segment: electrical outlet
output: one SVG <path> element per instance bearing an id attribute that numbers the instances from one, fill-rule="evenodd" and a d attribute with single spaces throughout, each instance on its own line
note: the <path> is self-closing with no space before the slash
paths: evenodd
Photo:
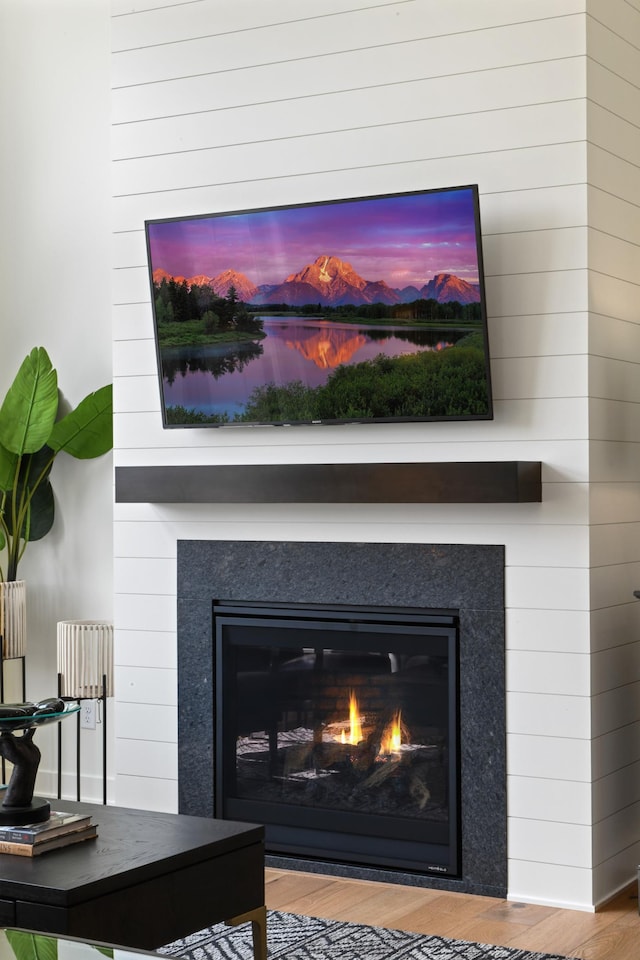
<path id="1" fill-rule="evenodd" d="M 80 714 L 80 725 L 82 729 L 87 729 L 96 730 L 96 701 L 92 699 L 82 700 Z"/>

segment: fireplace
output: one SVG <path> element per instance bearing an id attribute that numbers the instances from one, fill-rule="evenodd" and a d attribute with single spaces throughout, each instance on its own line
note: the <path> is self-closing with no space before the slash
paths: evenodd
<path id="1" fill-rule="evenodd" d="M 436 545 L 404 543 L 209 541 L 178 541 L 178 706 L 179 808 L 182 813 L 264 821 L 271 836 L 268 862 L 281 867 L 504 897 L 507 889 L 506 810 L 504 547 L 493 545 Z M 353 839 L 317 806 L 295 803 L 287 783 L 284 808 L 302 807 L 303 816 L 293 833 L 281 830 L 282 809 L 274 814 L 268 770 L 278 777 L 293 758 L 278 740 L 279 729 L 304 740 L 299 753 L 308 755 L 320 741 L 328 745 L 316 752 L 328 772 L 316 777 L 317 765 L 300 762 L 297 780 L 324 790 L 358 759 L 358 752 L 342 742 L 342 726 L 347 740 L 351 687 L 373 688 L 381 681 L 399 690 L 402 710 L 407 710 L 404 752 L 430 754 L 430 783 L 424 784 L 428 763 L 413 786 L 433 793 L 432 822 L 427 829 L 420 816 L 406 819 L 407 805 L 398 804 L 388 819 L 373 811 L 369 838 L 364 835 L 359 811 L 341 810 L 341 815 L 359 817 Z M 441 676 L 440 699 L 446 687 L 447 718 L 439 734 L 425 716 L 412 716 L 402 685 L 408 677 L 420 677 L 418 666 Z M 309 710 L 309 673 L 322 677 L 317 658 L 332 668 L 322 682 L 335 681 L 332 711 Z M 395 712 L 390 698 L 379 716 L 365 696 L 356 709 L 366 728 L 360 739 L 372 747 L 382 736 L 383 719 Z M 239 626 L 241 642 L 226 664 L 215 633 L 228 629 L 226 621 L 247 620 Z M 256 672 L 260 688 L 267 671 L 270 683 L 281 683 L 277 699 L 258 702 L 249 693 Z M 349 672 L 348 659 L 356 656 L 350 640 L 365 637 L 362 652 L 372 658 L 360 671 Z M 322 853 L 315 838 L 310 844 L 305 821 L 323 821 Z M 256 794 L 246 788 L 247 764 L 264 779 Z M 249 722 L 234 715 L 238 700 L 255 708 Z M 324 634 L 322 642 L 296 633 L 300 623 Z M 266 641 L 253 631 L 256 620 L 265 619 L 271 632 Z M 401 792 L 410 774 L 404 769 L 396 784 Z M 413 656 L 415 670 L 401 671 Z M 390 642 L 389 623 L 400 637 Z M 327 617 L 337 629 L 326 635 Z M 230 737 L 225 759 L 223 736 Z M 379 779 L 396 780 L 383 770 Z M 381 826 L 392 836 L 379 836 Z"/>
<path id="2" fill-rule="evenodd" d="M 458 826 L 458 619 L 452 613 L 390 608 L 220 602 L 214 605 L 216 671 L 215 754 L 216 814 L 220 818 L 265 823 L 267 852 L 453 876 L 459 875 Z"/>

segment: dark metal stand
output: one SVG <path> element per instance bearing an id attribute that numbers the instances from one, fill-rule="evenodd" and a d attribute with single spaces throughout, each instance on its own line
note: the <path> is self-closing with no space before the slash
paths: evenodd
<path id="1" fill-rule="evenodd" d="M 1 633 L 0 635 L 0 703 L 4 703 L 5 698 L 4 689 L 5 685 L 4 674 L 6 659 L 16 659 L 21 661 L 22 701 L 26 701 L 26 681 L 25 656 L 14 658 L 2 658 L 3 640 Z M 4 755 L 1 761 L 1 770 L 2 784 L 6 783 L 6 765 Z"/>
<path id="2" fill-rule="evenodd" d="M 102 676 L 102 696 L 93 698 L 71 697 L 60 697 L 67 702 L 75 702 L 81 705 L 84 700 L 95 700 L 100 702 L 102 710 L 102 719 L 103 781 L 103 805 L 107 805 L 107 718 L 106 675 Z M 76 801 L 81 802 L 81 710 L 77 712 L 76 723 Z M 58 780 L 57 795 L 58 799 L 62 799 L 62 732 L 60 724 L 58 730 Z M 58 673 L 58 695 L 62 689 L 62 674 Z"/>
<path id="3" fill-rule="evenodd" d="M 21 661 L 22 701 L 26 701 L 26 681 L 25 660 L 25 656 L 14 658 Z M 4 703 L 4 668 L 6 660 L 2 658 L 1 651 L 0 654 L 1 665 L 0 674 L 0 703 Z M 0 652 L 1 650 L 1 642 L 2 638 L 0 634 Z"/>

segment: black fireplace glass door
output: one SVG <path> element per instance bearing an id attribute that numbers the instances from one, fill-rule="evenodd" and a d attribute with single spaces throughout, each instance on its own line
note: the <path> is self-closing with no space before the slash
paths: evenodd
<path id="1" fill-rule="evenodd" d="M 268 851 L 283 854 L 452 875 L 458 874 L 458 714 L 457 621 L 453 615 L 428 615 L 411 611 L 277 607 L 221 605 L 215 607 L 216 641 L 216 816 L 265 823 Z"/>

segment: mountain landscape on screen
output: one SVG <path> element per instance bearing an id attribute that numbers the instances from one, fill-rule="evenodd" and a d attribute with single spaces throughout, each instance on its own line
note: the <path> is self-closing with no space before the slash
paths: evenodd
<path id="1" fill-rule="evenodd" d="M 302 306 L 312 303 L 328 306 L 359 305 L 378 303 L 390 305 L 411 302 L 416 299 L 433 299 L 439 303 L 456 302 L 464 304 L 480 302 L 480 292 L 477 284 L 472 284 L 450 273 L 439 273 L 421 287 L 410 286 L 400 289 L 390 287 L 384 280 L 370 281 L 361 277 L 350 264 L 334 256 L 321 255 L 297 272 L 288 276 L 282 283 L 257 286 L 244 274 L 229 268 L 215 276 L 172 277 L 160 268 L 153 272 L 154 283 L 172 279 L 177 283 L 186 283 L 187 287 L 208 286 L 220 297 L 227 297 L 232 286 L 241 302 L 257 305 L 285 303 L 291 306 Z"/>
<path id="2" fill-rule="evenodd" d="M 267 425 L 268 426 L 493 418 L 477 185 L 305 203 L 147 221 L 145 228 L 164 427 Z"/>

